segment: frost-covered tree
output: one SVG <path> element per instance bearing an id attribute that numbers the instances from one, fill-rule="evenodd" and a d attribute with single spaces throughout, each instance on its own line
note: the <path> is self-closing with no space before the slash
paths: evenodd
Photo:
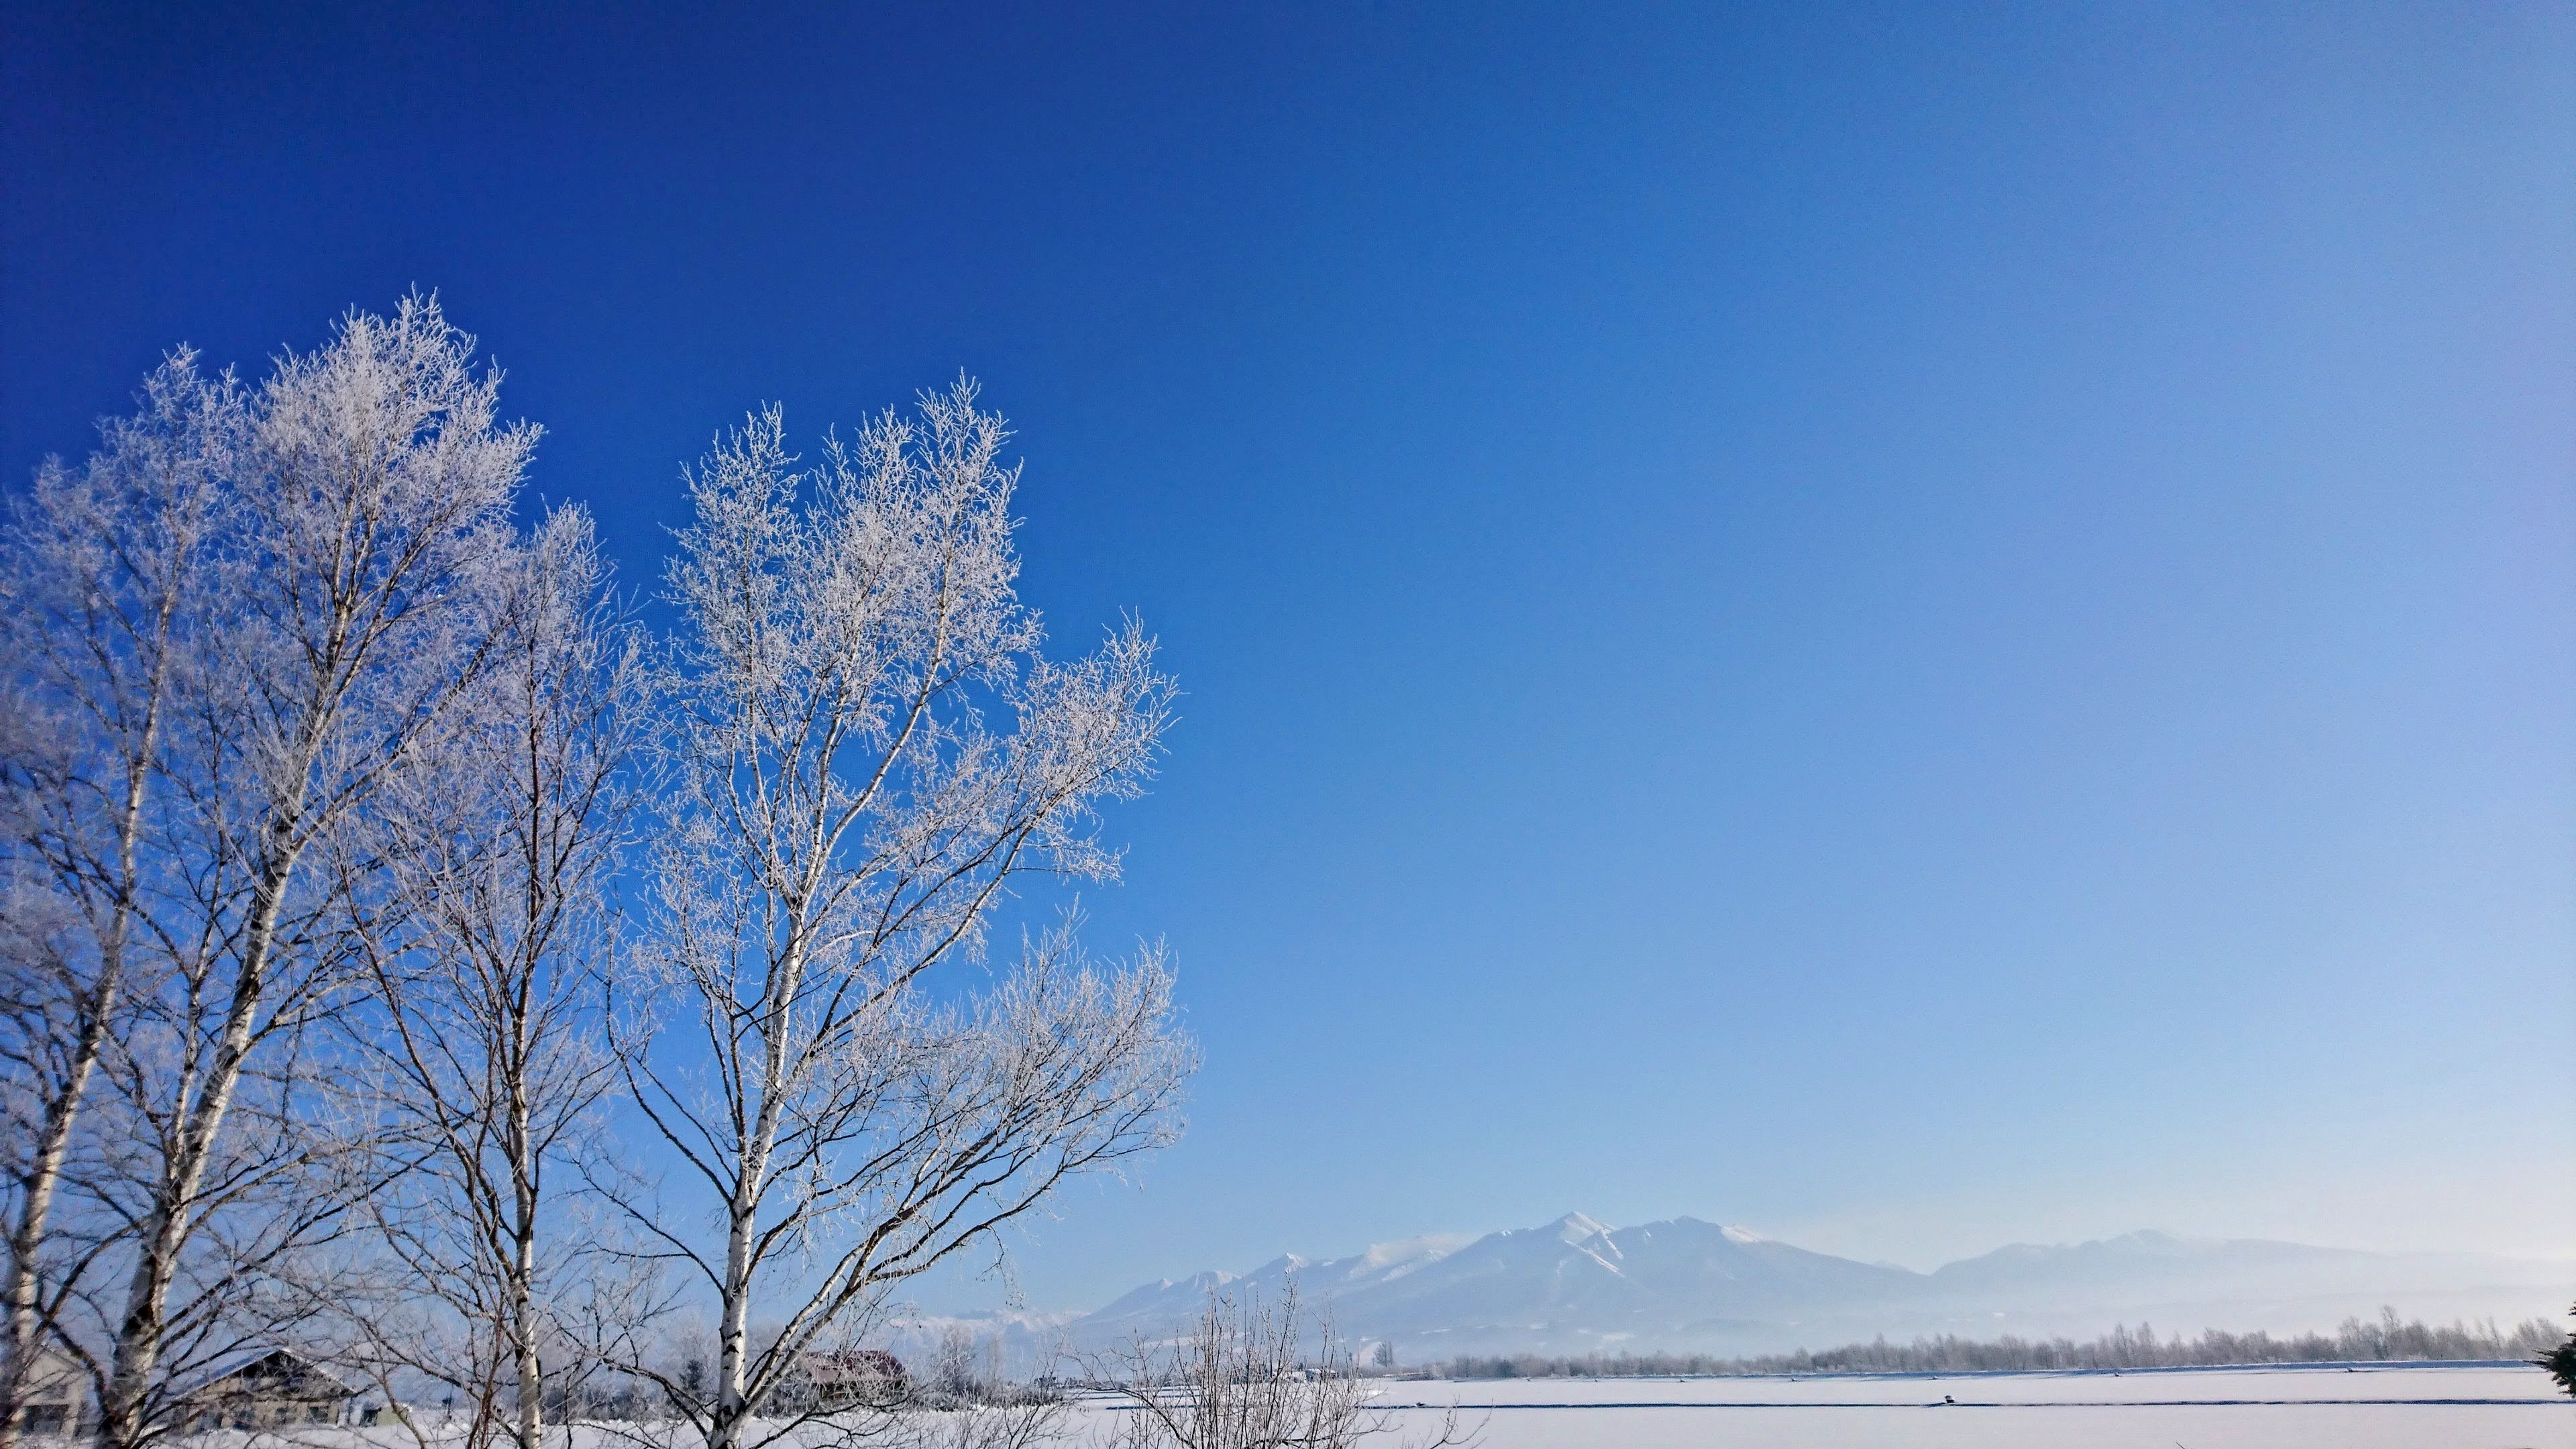
<path id="1" fill-rule="evenodd" d="M 245 396 L 229 377 L 201 378 L 193 354 L 179 350 L 145 380 L 139 413 L 101 424 L 101 447 L 79 468 L 49 459 L 11 511 L 0 553 L 0 883 L 0 1199 L 7 1203 L 7 1342 L 0 1345 L 0 1443 L 13 1431 L 27 1369 L 60 1312 L 70 1264 L 46 1261 L 57 1240 L 54 1211 L 100 1064 L 127 1009 L 131 958 L 156 959 L 153 937 L 171 883 L 158 868 L 173 797 L 162 780 L 173 720 L 201 682 L 211 537 L 221 525 L 222 485 L 244 444 Z"/>
<path id="2" fill-rule="evenodd" d="M 496 420 L 498 374 L 473 365 L 473 342 L 417 295 L 387 318 L 351 312 L 319 351 L 284 355 L 256 390 L 198 382 L 181 354 L 147 386 L 145 416 L 116 429 L 87 470 L 48 469 L 16 525 L 10 587 L 56 602 L 33 625 L 64 662 L 11 652 L 12 686 L 36 701 L 43 728 L 11 762 L 12 779 L 66 822 L 12 855 L 12 888 L 32 880 L 64 929 L 10 946 L 57 962 L 83 1004 L 67 1013 L 77 1065 L 82 1015 L 102 1021 L 81 1117 L 90 1160 L 62 1179 L 83 1201 L 77 1225 L 47 1218 L 35 1261 L 55 1265 L 39 1315 L 99 1379 L 98 1443 L 128 1449 L 165 1430 L 172 1376 L 245 1336 L 273 1333 L 290 1304 L 270 1294 L 279 1268 L 337 1220 L 364 1178 L 356 1159 L 330 1152 L 317 1101 L 314 1020 L 357 983 L 348 870 L 324 867 L 388 785 L 424 765 L 491 661 L 494 573 L 512 553 L 507 516 L 536 432 Z"/>
<path id="3" fill-rule="evenodd" d="M 1119 860 L 1096 836 L 1095 806 L 1139 793 L 1155 762 L 1173 691 L 1133 622 L 1071 664 L 1044 658 L 1038 617 L 1016 600 L 1005 426 L 963 382 L 904 416 L 885 413 L 807 470 L 787 451 L 777 410 L 755 414 L 687 475 L 696 511 L 667 576 L 680 627 L 668 660 L 670 814 L 649 862 L 657 914 L 620 1051 L 636 1105 L 675 1152 L 690 1208 L 636 1220 L 707 1296 L 717 1340 L 711 1384 L 655 1377 L 713 1449 L 739 1444 L 816 1351 L 841 1349 L 895 1287 L 1036 1207 L 1061 1180 L 1167 1142 L 1192 1051 L 1171 1022 L 1170 976 L 1159 949 L 1120 969 L 1092 965 L 1068 923 L 1030 939 L 996 976 L 943 971 L 981 955 L 993 906 L 1022 875 L 1105 879 Z"/>
<path id="4" fill-rule="evenodd" d="M 351 1016 L 386 1155 L 399 1167 L 364 1203 L 370 1248 L 357 1271 L 328 1280 L 325 1311 L 344 1336 L 343 1361 L 391 1396 L 427 1380 L 460 1397 L 468 1449 L 505 1437 L 521 1449 L 538 1449 L 548 1400 L 568 1392 L 611 1344 L 638 1326 L 646 1286 L 617 1273 L 564 1191 L 600 1144 L 602 1101 L 617 1079 L 601 1014 L 616 922 L 614 880 L 638 791 L 635 767 L 646 707 L 644 641 L 613 605 L 588 515 L 570 507 L 551 515 L 488 579 L 494 614 L 487 666 L 419 767 L 388 780 L 356 841 L 351 888 L 372 1009 Z"/>

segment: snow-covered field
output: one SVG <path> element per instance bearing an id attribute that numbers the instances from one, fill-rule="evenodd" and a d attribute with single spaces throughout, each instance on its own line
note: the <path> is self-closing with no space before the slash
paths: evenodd
<path id="1" fill-rule="evenodd" d="M 1435 1406 L 1395 1416 L 1417 1434 L 1437 1426 L 1438 1406 L 1457 1405 L 1485 1449 L 1949 1449 L 2520 1449 L 2576 1449 L 2576 1406 L 2535 1367 L 2406 1366 L 2180 1370 L 2138 1372 L 1590 1380 L 1398 1381 L 1388 1385 L 1381 1404 Z"/>
<path id="2" fill-rule="evenodd" d="M 1385 1381 L 1376 1402 L 1391 1411 L 1391 1432 L 1365 1449 L 1398 1449 L 1434 1438 L 1450 1408 L 1479 1449 L 2576 1449 L 2576 1406 L 2539 1370 L 2525 1365 L 2455 1364 L 2281 1367 L 2110 1372 L 1772 1377 Z M 416 1449 L 409 1436 L 380 1428 L 209 1434 L 182 1441 L 191 1449 Z M 1076 1449 L 1109 1443 L 1124 1412 L 1109 1396 L 1079 1396 L 1048 1442 Z M 586 1424 L 574 1429 L 571 1449 L 688 1449 L 689 1434 Z M 881 1443 L 932 1445 L 976 1442 L 931 1418 L 921 1436 L 888 1435 Z M 800 1449 L 847 1449 L 849 1438 L 819 1426 L 784 1440 Z"/>

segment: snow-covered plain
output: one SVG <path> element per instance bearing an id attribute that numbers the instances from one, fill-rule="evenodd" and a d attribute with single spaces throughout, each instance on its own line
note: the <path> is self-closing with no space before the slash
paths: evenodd
<path id="1" fill-rule="evenodd" d="M 1375 1401 L 1389 1412 L 1388 1432 L 1362 1449 L 1403 1449 L 1435 1440 L 1450 1410 L 1477 1449 L 2576 1449 L 2576 1406 L 2536 1367 L 2493 1364 L 2284 1367 L 2041 1373 L 1383 1381 Z M 178 1441 L 188 1449 L 418 1449 L 408 1434 L 380 1427 L 213 1433 Z M 1066 1449 L 1097 1449 L 1112 1442 L 1126 1411 L 1112 1395 L 1077 1396 L 1045 1442 Z M 688 1449 L 697 1440 L 675 1426 L 576 1425 L 569 1449 Z M 868 1443 L 931 1446 L 974 1441 L 931 1414 L 906 1435 L 873 1420 Z M 819 1423 L 785 1435 L 781 1449 L 851 1449 L 851 1437 Z"/>
<path id="2" fill-rule="evenodd" d="M 2576 1406 L 2537 1368 L 2510 1366 L 2327 1367 L 2061 1373 L 1390 1382 L 1379 1403 L 1423 1406 L 1396 1413 L 1398 1440 L 1435 1432 L 1443 1406 L 1458 1406 L 1462 1426 L 1481 1426 L 1481 1449 L 2017 1449 L 2498 1449 L 2576 1449 Z"/>

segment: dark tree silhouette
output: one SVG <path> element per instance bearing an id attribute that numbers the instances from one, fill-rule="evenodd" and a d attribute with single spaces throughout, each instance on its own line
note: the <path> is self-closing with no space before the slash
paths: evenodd
<path id="1" fill-rule="evenodd" d="M 2576 1335 L 2572 1335 L 2536 1362 L 2550 1373 L 2571 1396 L 2576 1396 Z M 2576 1309 L 2571 1309 L 2571 1316 L 2576 1316 Z"/>

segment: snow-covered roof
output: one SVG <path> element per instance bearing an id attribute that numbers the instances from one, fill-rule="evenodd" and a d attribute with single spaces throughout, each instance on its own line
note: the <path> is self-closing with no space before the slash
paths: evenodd
<path id="1" fill-rule="evenodd" d="M 308 1358 L 291 1349 L 275 1345 L 255 1345 L 234 1350 L 216 1358 L 196 1372 L 172 1385 L 176 1396 L 184 1398 L 195 1395 L 251 1368 L 282 1355 L 292 1361 L 292 1369 L 303 1377 L 322 1380 L 346 1393 L 355 1393 L 353 1388 Z"/>

